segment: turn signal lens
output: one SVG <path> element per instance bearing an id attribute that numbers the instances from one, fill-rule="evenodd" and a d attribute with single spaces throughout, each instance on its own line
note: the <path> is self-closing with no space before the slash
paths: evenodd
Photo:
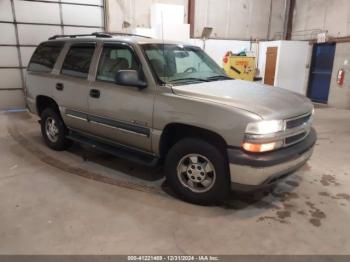
<path id="1" fill-rule="evenodd" d="M 272 151 L 281 147 L 282 146 L 282 142 L 276 142 L 263 144 L 259 144 L 249 143 L 247 142 L 242 144 L 243 149 L 249 152 L 256 153 L 260 153 Z"/>

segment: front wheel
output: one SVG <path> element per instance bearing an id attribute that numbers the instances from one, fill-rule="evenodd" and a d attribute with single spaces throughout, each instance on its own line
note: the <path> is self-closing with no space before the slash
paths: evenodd
<path id="1" fill-rule="evenodd" d="M 202 140 L 196 139 L 188 138 L 180 141 L 171 148 L 167 156 L 165 164 L 165 169 L 167 180 L 170 186 L 176 194 L 186 201 L 197 204 L 210 204 L 218 202 L 222 200 L 228 195 L 230 186 L 230 178 L 228 173 L 227 162 L 222 152 L 214 146 Z"/>
<path id="2" fill-rule="evenodd" d="M 67 133 L 67 129 L 65 126 L 63 121 L 60 116 L 56 111 L 51 108 L 46 108 L 41 115 L 41 127 L 42 135 L 47 145 L 52 149 L 58 151 L 62 151 L 67 149 L 73 142 L 66 138 Z"/>

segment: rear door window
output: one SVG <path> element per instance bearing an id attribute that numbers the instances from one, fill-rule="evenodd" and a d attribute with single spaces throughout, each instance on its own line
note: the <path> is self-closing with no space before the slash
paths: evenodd
<path id="1" fill-rule="evenodd" d="M 49 42 L 39 45 L 38 47 L 34 53 L 31 59 L 27 70 L 33 72 L 44 72 L 46 73 L 51 72 L 61 51 L 64 44 L 64 42 Z"/>
<path id="2" fill-rule="evenodd" d="M 61 72 L 63 75 L 67 75 L 75 77 L 83 78 L 87 78 L 88 77 L 90 65 L 91 63 L 95 48 L 95 44 L 80 44 L 78 45 L 73 45 L 66 56 L 63 64 Z"/>

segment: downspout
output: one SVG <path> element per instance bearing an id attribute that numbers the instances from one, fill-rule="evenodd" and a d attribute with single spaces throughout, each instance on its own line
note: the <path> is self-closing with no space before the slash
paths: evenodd
<path id="1" fill-rule="evenodd" d="M 269 16 L 268 27 L 266 39 L 269 40 L 270 40 L 271 29 L 272 17 L 273 1 L 274 0 L 270 0 Z"/>
<path id="2" fill-rule="evenodd" d="M 287 35 L 288 21 L 290 6 L 290 0 L 285 0 L 284 15 L 283 32 L 283 34 L 282 39 L 285 40 L 287 39 Z"/>
<path id="3" fill-rule="evenodd" d="M 103 24 L 104 30 L 105 32 L 109 32 L 109 8 L 108 3 L 109 5 L 109 0 L 103 0 Z"/>
<path id="4" fill-rule="evenodd" d="M 190 25 L 190 37 L 193 38 L 195 37 L 195 4 L 196 4 L 195 0 L 188 0 L 188 22 Z"/>
<path id="5" fill-rule="evenodd" d="M 295 5 L 295 1 L 297 0 L 286 0 L 285 5 L 284 25 L 283 30 L 283 40 L 291 40 L 292 36 L 293 24 L 293 20 Z"/>

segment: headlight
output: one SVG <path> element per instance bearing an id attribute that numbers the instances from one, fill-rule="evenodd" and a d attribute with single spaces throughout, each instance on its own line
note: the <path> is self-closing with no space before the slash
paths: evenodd
<path id="1" fill-rule="evenodd" d="M 265 135 L 279 132 L 284 130 L 284 121 L 282 120 L 272 120 L 268 121 L 263 121 L 251 123 L 248 124 L 246 130 L 246 134 L 263 135 Z"/>

